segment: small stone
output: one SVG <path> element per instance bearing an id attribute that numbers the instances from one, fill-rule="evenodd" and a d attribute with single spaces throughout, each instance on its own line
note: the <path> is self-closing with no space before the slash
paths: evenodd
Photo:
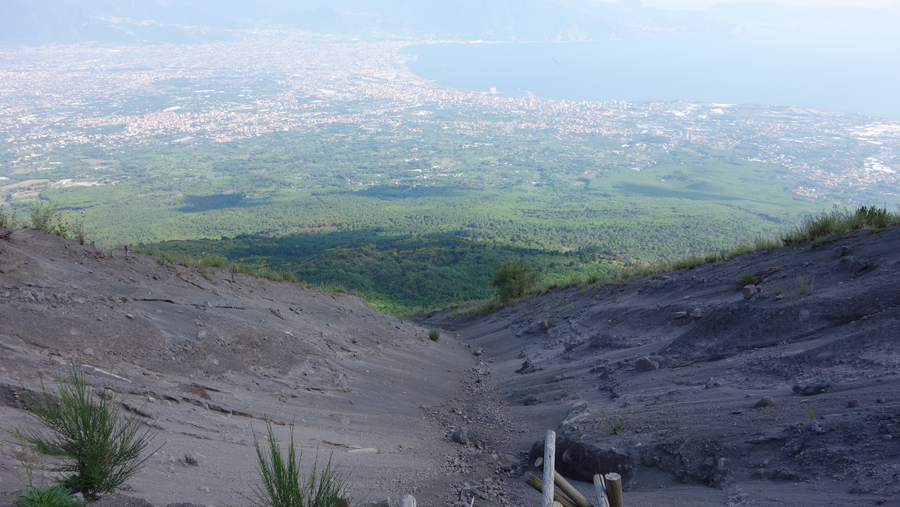
<path id="1" fill-rule="evenodd" d="M 93 357 L 94 355 L 94 351 L 91 347 L 84 349 L 83 354 L 89 356 Z"/>
<path id="2" fill-rule="evenodd" d="M 888 441 L 892 441 L 893 438 L 891 434 L 886 434 L 883 436 L 883 440 Z"/>
<path id="3" fill-rule="evenodd" d="M 543 459 L 542 457 L 538 457 L 535 461 L 534 466 L 535 468 L 539 468 L 541 467 L 543 463 Z"/>
<path id="4" fill-rule="evenodd" d="M 134 318 L 135 317 L 131 314 L 126 314 L 126 318 L 130 320 L 133 320 Z"/>
<path id="5" fill-rule="evenodd" d="M 832 384 L 826 380 L 820 380 L 822 379 L 813 381 L 806 385 L 796 384 L 793 388 L 793 392 L 794 392 L 803 396 L 810 396 L 820 394 L 826 391 Z"/>
<path id="6" fill-rule="evenodd" d="M 187 465 L 200 467 L 199 466 L 199 462 L 195 456 L 189 453 L 184 455 L 184 461 Z"/>
<path id="7" fill-rule="evenodd" d="M 635 369 L 640 372 L 647 372 L 657 370 L 659 367 L 659 363 L 650 359 L 646 356 L 638 359 L 635 363 Z"/>
<path id="8" fill-rule="evenodd" d="M 478 348 L 472 353 L 476 356 L 480 356 L 484 354 L 485 350 L 484 348 Z"/>
<path id="9" fill-rule="evenodd" d="M 756 286 L 751 284 L 749 285 L 744 286 L 742 291 L 744 299 L 749 299 L 758 292 Z"/>
<path id="10" fill-rule="evenodd" d="M 812 421 L 809 426 L 810 430 L 817 435 L 824 435 L 826 432 L 817 421 Z"/>
<path id="11" fill-rule="evenodd" d="M 536 372 L 542 370 L 542 368 L 534 364 L 530 359 L 526 359 L 522 364 L 520 368 L 516 370 L 516 373 L 523 374 L 527 374 Z"/>
<path id="12" fill-rule="evenodd" d="M 468 428 L 462 427 L 454 431 L 451 435 L 451 440 L 461 445 L 465 446 L 469 444 L 468 432 Z"/>
<path id="13" fill-rule="evenodd" d="M 689 312 L 683 311 L 673 312 L 673 319 L 681 319 L 687 317 L 688 313 Z"/>
<path id="14" fill-rule="evenodd" d="M 850 268 L 853 273 L 858 274 L 864 271 L 869 267 L 868 263 L 860 259 L 856 259 L 851 263 Z"/>
<path id="15" fill-rule="evenodd" d="M 644 465 L 650 468 L 655 468 L 660 464 L 661 460 L 660 456 L 654 453 L 647 453 L 642 457 L 642 461 Z"/>
<path id="16" fill-rule="evenodd" d="M 702 309 L 698 308 L 696 308 L 690 313 L 690 317 L 696 319 L 700 319 L 704 317 L 704 313 Z"/>
<path id="17" fill-rule="evenodd" d="M 206 493 L 209 493 L 209 488 L 204 486 L 205 487 L 201 487 L 200 486 L 199 491 Z"/>
<path id="18" fill-rule="evenodd" d="M 710 377 L 704 385 L 704 388 L 708 389 L 721 386 L 721 382 L 718 379 Z"/>
<path id="19" fill-rule="evenodd" d="M 848 408 L 854 408 L 859 407 L 860 403 L 859 400 L 853 399 L 849 400 L 848 400 L 847 404 Z"/>
<path id="20" fill-rule="evenodd" d="M 768 396 L 759 400 L 754 406 L 754 408 L 767 408 L 773 406 L 775 403 L 774 397 Z"/>
<path id="21" fill-rule="evenodd" d="M 550 325 L 549 321 L 546 319 L 542 319 L 539 323 L 540 328 L 545 332 L 549 330 L 551 326 Z"/>
<path id="22" fill-rule="evenodd" d="M 197 338 L 200 339 L 204 338 L 207 334 L 208 333 L 204 330 L 202 330 L 197 333 Z"/>
<path id="23" fill-rule="evenodd" d="M 842 257 L 848 255 L 851 251 L 849 247 L 845 246 L 839 246 L 833 251 L 833 255 L 835 259 L 836 258 Z"/>

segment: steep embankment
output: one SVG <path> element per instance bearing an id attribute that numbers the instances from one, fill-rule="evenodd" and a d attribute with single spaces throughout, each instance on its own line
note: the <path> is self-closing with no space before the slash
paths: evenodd
<path id="1" fill-rule="evenodd" d="M 564 474 L 583 481 L 596 471 L 619 471 L 630 484 L 627 505 L 835 505 L 900 504 L 900 274 L 900 227 L 873 233 L 861 231 L 824 245 L 813 243 L 743 256 L 725 262 L 633 281 L 626 286 L 579 286 L 547 293 L 484 317 L 449 317 L 445 311 L 420 322 L 452 329 L 493 361 L 491 378 L 509 405 L 508 417 L 529 421 L 531 432 L 517 444 L 524 451 L 542 436 L 541 427 L 558 430 L 562 439 L 556 459 Z M 759 278 L 756 294 L 738 280 L 750 270 Z M 530 467 L 542 452 L 538 444 L 531 452 Z M 591 486 L 579 484 L 587 495 Z"/>
<path id="2" fill-rule="evenodd" d="M 276 436 L 287 441 L 287 423 L 296 422 L 295 440 L 306 449 L 304 460 L 309 466 L 317 449 L 322 460 L 334 451 L 334 461 L 353 473 L 353 497 L 372 499 L 416 491 L 425 499 L 444 491 L 447 457 L 458 450 L 445 436 L 446 430 L 427 410 L 432 403 L 453 399 L 465 391 L 461 380 L 475 363 L 471 353 L 447 335 L 437 343 L 416 338 L 429 330 L 377 312 L 354 296 L 334 296 L 221 270 L 190 269 L 118 250 L 101 250 L 32 230 L 20 230 L 0 243 L 0 426 L 7 431 L 19 424 L 35 424 L 22 408 L 28 396 L 22 390 L 39 391 L 39 373 L 47 378 L 75 363 L 95 385 L 107 384 L 125 396 L 126 407 L 160 430 L 154 444 L 165 444 L 129 484 L 130 493 L 160 506 L 175 502 L 246 505 L 255 462 L 251 429 L 264 432 L 266 416 L 276 422 Z M 15 477 L 16 447 L 5 439 L 0 445 L 0 492 L 11 493 L 24 487 Z M 378 451 L 351 452 L 354 446 Z"/>

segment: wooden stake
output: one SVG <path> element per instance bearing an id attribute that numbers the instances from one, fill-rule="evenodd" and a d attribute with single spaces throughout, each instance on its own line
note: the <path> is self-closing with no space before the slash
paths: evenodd
<path id="1" fill-rule="evenodd" d="M 555 489 L 554 485 L 555 463 L 555 432 L 549 429 L 546 434 L 545 443 L 543 478 L 543 490 L 542 507 L 552 507 Z"/>
<path id="2" fill-rule="evenodd" d="M 577 507 L 593 507 L 591 503 L 582 495 L 564 478 L 558 472 L 554 471 L 554 477 L 555 485 L 576 504 Z"/>
<path id="3" fill-rule="evenodd" d="M 605 475 L 605 480 L 607 488 L 607 494 L 610 506 L 611 507 L 623 507 L 622 479 L 619 473 L 609 473 Z"/>
<path id="4" fill-rule="evenodd" d="M 525 482 L 539 492 L 543 492 L 543 481 L 529 472 Z M 564 507 L 577 507 L 573 502 L 558 492 L 554 491 L 554 500 L 559 503 Z"/>
<path id="5" fill-rule="evenodd" d="M 605 482 L 603 478 L 600 474 L 594 474 L 593 479 L 594 485 L 599 507 L 610 507 L 609 502 L 607 497 L 606 488 Z"/>

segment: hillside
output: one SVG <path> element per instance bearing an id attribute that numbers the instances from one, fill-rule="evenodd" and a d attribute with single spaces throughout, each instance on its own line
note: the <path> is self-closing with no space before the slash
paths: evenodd
<path id="1" fill-rule="evenodd" d="M 738 257 L 724 262 L 635 281 L 625 286 L 574 287 L 545 294 L 483 318 L 450 317 L 442 312 L 420 322 L 450 328 L 494 360 L 491 371 L 515 419 L 534 419 L 536 414 L 557 414 L 554 426 L 563 436 L 556 459 L 564 474 L 584 480 L 594 467 L 617 469 L 632 483 L 627 505 L 654 505 L 664 498 L 679 505 L 860 505 L 883 503 L 900 506 L 900 472 L 898 468 L 900 419 L 899 293 L 895 283 L 900 270 L 900 228 L 856 233 L 824 245 L 813 243 Z M 758 294 L 746 294 L 739 280 L 750 270 L 758 277 Z M 539 445 L 531 451 L 530 464 L 543 452 Z M 677 483 L 711 487 L 686 488 Z"/>
<path id="2" fill-rule="evenodd" d="M 540 497 L 521 482 L 539 450 L 531 447 L 550 428 L 564 437 L 557 460 L 565 474 L 577 480 L 593 468 L 618 469 L 628 478 L 627 505 L 773 505 L 898 504 L 898 431 L 900 413 L 897 334 L 900 227 L 859 233 L 825 245 L 809 244 L 753 254 L 620 286 L 593 285 L 558 289 L 486 316 L 457 316 L 441 311 L 414 324 L 378 313 L 354 296 L 335 296 L 221 270 L 190 269 L 121 250 L 102 250 L 35 231 L 21 230 L 0 242 L 0 358 L 0 428 L 34 423 L 23 407 L 24 390 L 39 390 L 38 372 L 46 377 L 74 362 L 98 386 L 107 382 L 126 397 L 126 408 L 155 423 L 163 446 L 123 493 L 160 505 L 176 503 L 247 505 L 244 494 L 253 476 L 252 431 L 264 429 L 264 416 L 279 423 L 295 422 L 305 459 L 329 454 L 354 474 L 353 498 L 368 500 L 411 493 L 424 505 L 486 505 L 534 505 Z M 23 487 L 15 477 L 15 447 L 5 442 L 0 449 L 0 487 L 7 502 Z M 759 276 L 762 292 L 745 299 L 739 279 L 750 269 Z M 416 339 L 438 325 L 445 330 L 439 342 Z M 453 443 L 451 435 L 465 426 L 468 445 Z M 287 438 L 286 426 L 276 425 L 277 436 Z M 811 294 L 800 294 L 799 275 Z M 769 407 L 754 408 L 766 396 Z M 378 453 L 352 452 L 355 446 Z M 575 483 L 587 494 L 589 483 Z"/>

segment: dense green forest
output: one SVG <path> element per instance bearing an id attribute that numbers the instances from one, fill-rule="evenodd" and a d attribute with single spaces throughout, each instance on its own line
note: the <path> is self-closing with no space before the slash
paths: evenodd
<path id="1" fill-rule="evenodd" d="M 812 183 L 779 165 L 748 160 L 739 143 L 726 150 L 682 142 L 675 147 L 666 136 L 642 134 L 628 138 L 595 134 L 562 135 L 553 130 L 482 131 L 441 128 L 435 119 L 415 130 L 372 131 L 345 124 L 325 126 L 315 132 L 277 132 L 222 145 L 201 139 L 160 140 L 120 150 L 75 145 L 54 152 L 39 172 L 44 181 L 69 179 L 73 183 L 43 188 L 40 196 L 83 218 L 87 237 L 104 246 L 143 244 L 154 250 L 202 255 L 215 252 L 232 260 L 293 272 L 299 280 L 357 290 L 384 308 L 437 307 L 490 296 L 491 265 L 500 260 L 523 260 L 551 280 L 562 280 L 577 273 L 604 273 L 613 266 L 725 250 L 737 243 L 777 232 L 821 206 L 791 190 Z M 450 110 L 447 121 L 461 119 Z"/>
<path id="2" fill-rule="evenodd" d="M 467 301 L 490 298 L 492 294 L 490 283 L 495 262 L 513 260 L 523 261 L 538 270 L 546 280 L 566 280 L 576 276 L 604 276 L 622 264 L 587 252 L 560 252 L 490 244 L 470 239 L 458 234 L 443 234 L 389 237 L 365 236 L 351 232 L 291 235 L 274 238 L 244 235 L 231 239 L 163 242 L 143 247 L 175 258 L 185 255 L 197 258 L 214 255 L 279 271 L 290 270 L 300 282 L 320 286 L 336 286 L 363 294 L 374 306 L 396 313 L 406 313 L 414 309 L 441 308 Z"/>

